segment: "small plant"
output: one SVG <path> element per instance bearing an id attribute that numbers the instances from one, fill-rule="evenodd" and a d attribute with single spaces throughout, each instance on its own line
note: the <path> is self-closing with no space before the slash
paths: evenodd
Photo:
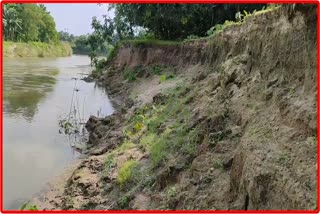
<path id="1" fill-rule="evenodd" d="M 65 132 L 63 133 L 69 135 L 73 133 L 74 130 L 73 129 L 74 127 L 70 121 L 65 119 L 61 119 L 63 120 L 59 120 L 59 125 L 60 129 L 59 131 L 60 133 Z"/>
<path id="2" fill-rule="evenodd" d="M 165 160 L 166 156 L 166 152 L 167 146 L 168 148 L 167 141 L 163 138 L 158 138 L 155 143 L 151 146 L 150 151 L 150 155 L 153 167 L 157 167 L 161 162 Z"/>
<path id="3" fill-rule="evenodd" d="M 160 83 L 164 82 L 169 79 L 172 79 L 176 76 L 172 73 L 168 73 L 170 74 L 164 74 L 160 76 Z"/>
<path id="4" fill-rule="evenodd" d="M 29 204 L 29 201 L 25 203 L 21 206 L 20 210 L 27 210 L 34 211 L 38 211 L 38 209 L 36 205 Z"/>
<path id="5" fill-rule="evenodd" d="M 217 24 L 211 28 L 207 31 L 207 35 L 209 36 L 212 35 L 212 36 L 217 34 L 218 33 L 223 31 L 224 27 L 224 26 L 220 24 Z"/>
<path id="6" fill-rule="evenodd" d="M 140 141 L 140 143 L 143 147 L 145 149 L 148 151 L 151 147 L 155 141 L 156 137 L 156 135 L 152 133 L 149 134 L 143 137 Z"/>
<path id="7" fill-rule="evenodd" d="M 223 168 L 223 164 L 221 160 L 214 159 L 213 162 L 214 169 L 215 168 L 219 169 L 217 168 Z"/>
<path id="8" fill-rule="evenodd" d="M 124 78 L 130 82 L 132 82 L 136 80 L 137 78 L 135 71 L 131 69 L 125 69 L 124 74 Z"/>
<path id="9" fill-rule="evenodd" d="M 312 145 L 316 145 L 317 144 L 317 140 L 316 137 L 308 137 L 307 140 L 308 143 Z"/>
<path id="10" fill-rule="evenodd" d="M 155 75 L 160 75 L 161 73 L 161 67 L 158 65 L 154 65 L 152 68 L 152 73 Z"/>
<path id="11" fill-rule="evenodd" d="M 127 208 L 131 199 L 130 195 L 127 194 L 123 196 L 119 199 L 118 204 L 121 209 Z"/>
<path id="12" fill-rule="evenodd" d="M 107 157 L 105 163 L 105 170 L 107 174 L 112 168 L 116 166 L 116 161 L 114 155 L 115 157 L 114 153 L 110 153 Z"/>
<path id="13" fill-rule="evenodd" d="M 117 181 L 117 182 L 121 187 L 125 186 L 128 182 L 132 181 L 132 176 L 134 173 L 134 171 L 138 165 L 138 163 L 134 160 L 129 160 L 124 163 L 123 164 L 120 168 L 118 172 Z"/>
<path id="14" fill-rule="evenodd" d="M 121 144 L 122 145 L 118 147 L 117 150 L 118 151 L 121 153 L 122 153 L 129 149 L 136 147 L 136 145 L 130 141 L 125 141 Z"/>
<path id="15" fill-rule="evenodd" d="M 160 83 L 164 82 L 164 80 L 165 82 L 167 78 L 166 75 L 161 75 L 160 78 Z"/>
<path id="16" fill-rule="evenodd" d="M 172 186 L 168 188 L 167 192 L 167 196 L 168 198 L 172 198 L 176 196 L 177 194 L 177 190 L 175 186 Z"/>

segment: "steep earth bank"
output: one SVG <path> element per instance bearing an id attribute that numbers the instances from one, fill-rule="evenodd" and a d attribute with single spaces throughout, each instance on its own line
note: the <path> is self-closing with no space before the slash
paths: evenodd
<path id="1" fill-rule="evenodd" d="M 294 7 L 284 6 L 277 10 L 248 17 L 243 24 L 231 26 L 213 37 L 174 45 L 141 43 L 129 43 L 120 47 L 112 62 L 108 63 L 106 72 L 99 80 L 100 84 L 105 85 L 109 93 L 113 98 L 117 111 L 114 115 L 104 118 L 91 117 L 86 126 L 91 135 L 86 152 L 89 156 L 75 167 L 63 187 L 53 195 L 43 197 L 40 204 L 43 209 L 167 209 L 258 210 L 316 209 L 316 52 L 316 5 L 298 5 Z"/>
<path id="2" fill-rule="evenodd" d="M 6 57 L 61 57 L 68 56 L 72 55 L 72 50 L 70 44 L 65 42 L 53 43 L 52 44 L 37 42 L 22 43 L 16 42 L 10 42 L 4 41 L 3 44 L 3 56 Z"/>

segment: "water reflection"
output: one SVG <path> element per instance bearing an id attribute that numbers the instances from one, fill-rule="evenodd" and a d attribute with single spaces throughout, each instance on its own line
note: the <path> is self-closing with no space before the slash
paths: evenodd
<path id="1" fill-rule="evenodd" d="M 15 67 L 15 61 L 11 60 L 5 60 L 4 67 L 4 111 L 12 116 L 17 117 L 21 116 L 30 122 L 38 110 L 38 105 L 41 101 L 45 99 L 50 92 L 52 92 L 54 86 L 57 80 L 55 76 L 59 73 L 59 69 L 50 69 L 46 68 L 39 71 L 39 67 L 36 69 L 31 66 L 25 67 L 23 70 L 20 66 Z"/>

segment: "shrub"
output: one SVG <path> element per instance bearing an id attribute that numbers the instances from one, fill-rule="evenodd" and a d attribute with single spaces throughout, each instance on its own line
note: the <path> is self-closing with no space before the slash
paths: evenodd
<path id="1" fill-rule="evenodd" d="M 123 164 L 120 168 L 118 172 L 117 181 L 118 184 L 122 187 L 124 186 L 131 181 L 132 181 L 132 175 L 134 174 L 134 170 L 137 168 L 138 164 L 135 160 L 129 160 L 124 163 Z"/>
<path id="2" fill-rule="evenodd" d="M 152 73 L 156 75 L 160 75 L 161 73 L 161 67 L 158 65 L 154 65 L 152 68 Z"/>
<path id="3" fill-rule="evenodd" d="M 162 138 L 158 138 L 152 146 L 151 144 L 150 151 L 150 156 L 152 163 L 153 167 L 156 167 L 160 165 L 160 163 L 166 159 L 166 155 L 167 143 L 166 139 Z"/>
<path id="4" fill-rule="evenodd" d="M 134 70 L 130 69 L 126 68 L 128 69 L 125 69 L 124 74 L 124 78 L 130 82 L 132 82 L 136 80 L 137 78 L 136 74 Z"/>
<path id="5" fill-rule="evenodd" d="M 115 157 L 113 156 L 115 156 L 114 153 L 110 153 L 107 157 L 105 163 L 105 170 L 107 174 L 113 167 L 115 167 L 116 163 Z"/>

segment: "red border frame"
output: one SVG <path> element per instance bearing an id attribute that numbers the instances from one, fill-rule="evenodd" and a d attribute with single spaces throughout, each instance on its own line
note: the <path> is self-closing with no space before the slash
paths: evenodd
<path id="1" fill-rule="evenodd" d="M 1 17 L 3 12 L 3 4 L 8 3 L 186 3 L 190 4 L 195 3 L 244 3 L 248 4 L 259 3 L 304 3 L 317 4 L 317 76 L 316 74 L 317 82 L 317 153 L 317 210 L 247 210 L 249 211 L 233 210 L 218 211 L 210 210 L 192 210 L 194 211 L 186 210 L 165 211 L 157 210 L 141 210 L 143 211 L 135 210 L 114 210 L 110 211 L 106 210 L 87 210 L 89 211 L 81 210 L 75 210 L 65 211 L 61 210 L 45 211 L 31 211 L 9 210 L 4 210 L 3 207 L 3 145 L 3 75 L 3 43 L 2 36 L 3 34 L 2 21 L 0 22 L 1 34 L 1 39 L 0 43 L 1 49 L 1 58 L 0 62 L 1 68 L 1 78 L 0 82 L 1 90 L 0 96 L 1 104 L 0 108 L 1 112 L 0 119 L 1 120 L 0 127 L 1 144 L 0 149 L 1 160 L 0 173 L 0 184 L 1 182 L 0 191 L 1 194 L 0 199 L 0 213 L 319 213 L 320 211 L 319 207 L 320 189 L 319 180 L 320 176 L 319 167 L 319 154 L 320 150 L 319 145 L 320 128 L 319 114 L 320 108 L 319 104 L 320 94 L 318 93 L 320 82 L 319 74 L 320 68 L 319 52 L 320 48 L 320 38 L 319 40 L 320 29 L 319 25 L 320 21 L 320 0 L 317 1 L 313 0 L 257 0 L 212 0 L 214 1 L 206 0 L 91 0 L 49 0 L 7 0 L 1 1 L 0 13 Z"/>

